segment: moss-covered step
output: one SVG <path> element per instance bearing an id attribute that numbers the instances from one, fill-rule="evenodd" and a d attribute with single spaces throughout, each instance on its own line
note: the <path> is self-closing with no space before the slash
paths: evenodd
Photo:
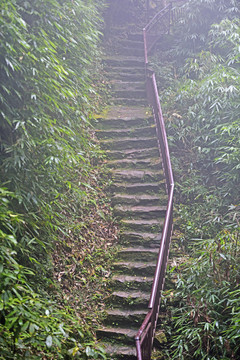
<path id="1" fill-rule="evenodd" d="M 137 332 L 137 327 L 134 329 L 125 328 L 117 327 L 104 326 L 97 330 L 97 337 L 102 340 L 111 338 L 110 339 L 113 341 L 117 341 L 122 343 L 120 344 L 130 345 L 134 346 L 134 339 Z"/>
<path id="2" fill-rule="evenodd" d="M 132 56 L 126 56 L 114 55 L 112 56 L 107 56 L 103 58 L 103 63 L 110 67 L 114 67 L 115 66 L 119 68 L 125 67 L 129 68 L 127 67 L 141 68 L 144 70 L 144 58 L 142 57 L 136 58 L 138 57 Z"/>
<path id="3" fill-rule="evenodd" d="M 136 325 L 141 324 L 147 314 L 148 310 L 147 308 L 143 309 L 131 310 L 123 308 L 120 308 L 116 309 L 107 309 L 106 312 L 106 317 L 104 320 L 104 324 L 114 326 L 112 325 L 125 327 L 131 325 L 129 324 L 134 324 Z"/>
<path id="4" fill-rule="evenodd" d="M 124 345 L 105 342 L 105 343 L 102 344 L 108 356 L 108 360 L 135 360 L 137 359 L 136 354 L 136 350 L 135 346 L 128 346 Z"/>
<path id="5" fill-rule="evenodd" d="M 136 137 L 140 137 L 140 138 L 144 136 L 147 137 L 152 137 L 156 135 L 156 130 L 154 125 L 152 126 L 147 126 L 135 127 L 129 126 L 130 124 L 129 125 L 128 123 L 128 128 L 113 129 L 103 130 L 97 130 L 97 134 L 98 138 L 106 139 L 126 137 L 131 137 L 129 136 Z"/>
<path id="6" fill-rule="evenodd" d="M 123 193 L 134 194 L 138 193 L 143 194 L 141 193 L 150 194 L 159 194 L 159 196 L 165 196 L 165 180 L 161 180 L 161 181 L 150 182 L 134 183 L 129 183 L 125 182 L 119 183 L 114 183 L 110 186 L 115 192 L 116 193 Z"/>
<path id="7" fill-rule="evenodd" d="M 143 98 L 126 98 L 114 97 L 116 98 L 112 98 L 112 103 L 117 105 L 121 105 L 138 106 L 146 106 L 148 101 Z"/>
<path id="8" fill-rule="evenodd" d="M 135 276 L 133 275 L 141 276 L 145 277 L 144 276 L 148 277 L 152 276 L 153 277 L 156 266 L 156 262 L 155 261 L 151 262 L 147 261 L 143 262 L 137 261 L 119 261 L 113 264 L 113 270 L 119 274 L 119 273 L 127 275 L 130 275 Z"/>
<path id="9" fill-rule="evenodd" d="M 119 205 L 114 207 L 114 212 L 115 216 L 117 216 L 125 218 L 133 218 L 144 219 L 163 218 L 166 211 L 166 206 L 127 206 Z"/>
<path id="10" fill-rule="evenodd" d="M 121 249 L 118 253 L 118 259 L 121 260 L 121 259 L 127 261 L 138 261 L 143 262 L 145 261 L 156 262 L 158 257 L 159 247 L 150 248 L 148 247 L 139 246 L 137 247 L 126 247 Z"/>
<path id="11" fill-rule="evenodd" d="M 156 233 L 158 234 L 153 233 L 135 232 L 133 232 L 123 231 L 120 236 L 121 245 L 122 244 L 127 244 L 133 246 L 139 247 L 140 246 L 152 248 L 158 246 L 160 246 L 161 238 L 161 233 Z"/>
<path id="12" fill-rule="evenodd" d="M 161 169 L 161 164 L 160 159 L 156 157 L 157 158 L 153 158 L 135 159 L 137 160 L 129 158 L 106 161 L 109 168 L 122 168 L 120 169 L 127 168 L 132 168 L 141 170 L 142 169 L 149 169 L 154 170 Z"/>
<path id="13" fill-rule="evenodd" d="M 134 271 L 134 275 L 118 274 L 117 272 L 112 278 L 110 284 L 114 290 L 129 290 L 127 289 L 136 290 L 140 290 L 148 292 L 152 292 L 151 291 L 153 280 L 153 276 L 148 276 L 144 274 L 144 276 L 136 275 Z"/>
<path id="14" fill-rule="evenodd" d="M 134 290 L 129 290 L 127 291 L 115 291 L 111 294 L 107 300 L 107 303 L 113 308 L 125 307 L 126 308 L 130 310 L 133 310 L 147 308 L 150 296 L 149 292 L 138 291 Z"/>
<path id="15" fill-rule="evenodd" d="M 164 216 L 163 218 L 151 219 L 144 219 L 146 220 L 140 219 L 122 219 L 120 223 L 121 224 L 122 232 L 127 231 L 149 232 L 154 233 L 159 233 L 163 226 L 164 222 Z"/>
<path id="16" fill-rule="evenodd" d="M 154 205 L 160 205 L 161 203 L 161 201 L 158 195 L 140 194 L 115 194 L 112 198 L 112 204 L 114 205 L 118 205 L 123 204 L 135 206 L 138 205 L 145 205 L 149 206 Z"/>
<path id="17" fill-rule="evenodd" d="M 111 171 L 112 175 L 112 179 L 113 178 L 115 182 L 127 182 L 131 183 L 136 182 L 134 183 L 145 182 L 155 182 L 159 180 L 163 180 L 164 179 L 164 175 L 163 170 L 145 170 L 125 169 L 115 169 Z"/>
<path id="18" fill-rule="evenodd" d="M 136 149 L 134 148 L 118 150 L 106 150 L 106 154 L 108 158 L 112 160 L 117 159 L 144 159 L 148 157 L 154 157 L 158 156 L 159 152 L 159 150 L 157 146 L 153 146 L 155 147 L 143 148 L 138 148 Z"/>

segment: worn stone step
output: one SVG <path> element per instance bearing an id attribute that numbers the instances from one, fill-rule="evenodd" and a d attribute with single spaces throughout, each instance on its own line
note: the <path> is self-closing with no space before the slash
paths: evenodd
<path id="1" fill-rule="evenodd" d="M 143 35 L 141 41 L 133 40 L 128 39 L 130 38 L 124 39 L 120 39 L 118 43 L 119 43 L 120 46 L 124 47 L 137 49 L 142 48 L 142 50 L 144 46 L 143 39 Z"/>
<path id="2" fill-rule="evenodd" d="M 119 90 L 128 91 L 129 87 L 130 89 L 139 90 L 145 90 L 145 82 L 143 81 L 134 81 L 136 82 L 130 81 L 112 80 L 110 83 L 112 90 L 117 91 L 115 90 Z"/>
<path id="3" fill-rule="evenodd" d="M 118 46 L 117 51 L 120 55 L 130 56 L 132 57 L 143 58 L 144 56 L 144 51 L 143 47 L 141 48 L 137 48 L 123 47 L 119 47 Z"/>
<path id="4" fill-rule="evenodd" d="M 97 338 L 102 340 L 107 338 L 113 340 L 120 342 L 123 344 L 130 344 L 134 347 L 134 339 L 138 330 L 137 327 L 134 329 L 115 327 L 104 327 L 104 326 L 97 330 Z"/>
<path id="5" fill-rule="evenodd" d="M 118 98 L 122 100 L 123 99 L 127 99 L 127 101 L 132 100 L 141 100 L 145 101 L 146 99 L 146 92 L 144 88 L 142 89 L 135 89 L 134 86 L 132 86 L 125 89 L 116 89 L 112 91 L 112 96 L 113 94 L 114 99 Z"/>
<path id="6" fill-rule="evenodd" d="M 138 48 L 122 47 L 118 47 L 117 50 L 118 54 L 128 56 L 141 58 L 142 57 L 143 59 L 144 53 L 144 49 L 142 48 Z"/>
<path id="7" fill-rule="evenodd" d="M 136 33 L 132 32 L 128 34 L 128 39 L 132 41 L 143 41 L 143 34 L 142 32 L 138 32 Z"/>
<path id="8" fill-rule="evenodd" d="M 136 350 L 135 346 L 124 346 L 120 344 L 106 343 L 102 343 L 100 344 L 104 347 L 107 354 L 110 358 L 108 359 L 113 360 L 136 360 L 137 358 L 136 354 Z"/>
<path id="9" fill-rule="evenodd" d="M 144 72 L 143 70 L 139 71 L 139 73 L 135 72 L 131 72 L 131 69 L 128 70 L 130 71 L 125 71 L 117 72 L 113 71 L 117 68 L 110 68 L 107 73 L 105 73 L 107 79 L 112 79 L 126 81 L 140 81 L 138 80 L 144 81 L 145 77 Z M 123 69 L 126 70 L 126 69 L 127 68 Z"/>
<path id="10" fill-rule="evenodd" d="M 148 107 L 136 106 L 129 106 L 115 105 L 117 106 L 112 106 L 108 109 L 105 110 L 102 114 L 98 115 L 99 123 L 98 121 L 99 128 L 104 129 L 119 129 L 131 127 L 137 127 L 154 125 L 154 122 L 151 111 Z"/>
<path id="11" fill-rule="evenodd" d="M 137 325 L 141 323 L 144 319 L 148 311 L 148 309 L 147 308 L 134 310 L 133 309 L 129 310 L 127 309 L 120 308 L 116 309 L 107 309 L 106 312 L 106 317 L 104 320 L 104 324 L 106 325 L 110 325 L 121 326 L 126 327 L 126 325 L 135 324 Z"/>
<path id="12" fill-rule="evenodd" d="M 140 246 L 136 247 L 135 245 L 135 247 L 131 247 L 123 248 L 118 252 L 118 257 L 119 259 L 137 261 L 143 262 L 144 261 L 154 261 L 156 262 L 158 255 L 159 250 L 159 246 L 152 248 Z"/>
<path id="13" fill-rule="evenodd" d="M 129 218 L 147 219 L 151 219 L 162 218 L 165 214 L 166 210 L 166 206 L 137 206 L 119 205 L 114 207 L 114 212 L 115 216 L 120 216 L 124 218 Z"/>
<path id="14" fill-rule="evenodd" d="M 133 231 L 132 230 L 140 232 L 150 232 L 155 233 L 160 232 L 160 229 L 162 229 L 164 222 L 164 218 L 160 219 L 150 219 L 146 220 L 140 219 L 122 219 L 121 222 L 122 228 L 129 231 Z"/>
<path id="15" fill-rule="evenodd" d="M 137 205 L 145 205 L 149 206 L 154 205 L 160 205 L 161 201 L 160 197 L 156 195 L 142 194 L 140 195 L 139 193 L 138 195 L 134 194 L 117 194 L 112 197 L 111 201 L 113 205 L 124 205 L 124 204 L 136 206 Z"/>
<path id="16" fill-rule="evenodd" d="M 113 169 L 111 171 L 114 182 L 122 182 L 126 181 L 130 183 L 146 182 L 153 181 L 163 180 L 164 178 L 164 174 L 163 170 L 152 170 L 148 169 L 144 170 L 126 169 Z"/>
<path id="17" fill-rule="evenodd" d="M 158 170 L 162 168 L 162 164 L 160 158 L 150 158 L 137 160 L 131 159 L 122 159 L 106 161 L 109 168 L 122 168 L 120 169 L 128 168 L 141 169 L 145 169 Z"/>
<path id="18" fill-rule="evenodd" d="M 125 128 L 127 132 L 128 132 L 135 129 L 135 128 L 139 128 L 144 127 L 142 128 L 151 127 L 155 130 L 155 128 L 153 124 L 153 119 L 149 117 L 150 118 L 125 118 L 123 119 L 119 117 L 120 118 L 106 119 L 102 119 L 100 123 L 96 125 L 98 126 L 98 130 L 96 130 L 96 135 L 100 134 L 100 138 L 101 137 L 104 137 L 104 131 L 106 132 L 108 131 L 110 136 L 109 136 L 111 139 L 111 131 L 118 130 L 123 131 Z M 101 130 L 103 134 L 103 136 L 101 135 Z"/>
<path id="19" fill-rule="evenodd" d="M 150 296 L 150 293 L 146 292 L 138 291 L 133 291 L 127 290 L 129 291 L 114 291 L 109 297 L 107 303 L 111 304 L 112 308 L 118 308 L 120 307 L 129 308 L 129 310 L 135 310 L 141 308 L 147 308 Z"/>
<path id="20" fill-rule="evenodd" d="M 141 82 L 145 84 L 145 73 L 144 68 L 140 67 L 138 68 L 128 67 L 124 67 L 118 68 L 117 66 L 111 67 L 105 66 L 104 71 L 104 73 L 106 77 L 110 83 L 115 80 L 128 81 Z M 146 87 L 144 84 L 144 88 L 146 88 Z"/>
<path id="21" fill-rule="evenodd" d="M 116 193 L 120 193 L 124 192 L 130 194 L 142 193 L 149 194 L 156 194 L 165 195 L 165 179 L 162 180 L 157 182 L 153 182 L 133 183 L 134 184 L 123 182 L 125 183 L 116 183 L 112 185 L 112 187 L 115 191 Z"/>
<path id="22" fill-rule="evenodd" d="M 103 140 L 101 141 L 101 145 L 104 149 L 119 150 L 144 149 L 151 148 L 157 146 L 157 139 L 153 137 L 140 137 L 136 138 L 132 137 L 123 137 L 125 138 L 109 139 Z"/>
<path id="23" fill-rule="evenodd" d="M 153 277 L 156 266 L 156 262 L 143 262 L 123 261 L 119 261 L 113 264 L 113 270 L 126 275 L 134 275 L 139 276 Z"/>
<path id="24" fill-rule="evenodd" d="M 143 159 L 151 157 L 155 157 L 159 155 L 159 151 L 158 147 L 154 146 L 156 147 L 144 147 L 141 149 L 138 148 L 117 150 L 106 150 L 107 157 L 110 159 Z"/>
<path id="25" fill-rule="evenodd" d="M 151 292 L 152 285 L 153 281 L 153 276 L 128 275 L 122 274 L 117 274 L 112 277 L 111 282 L 112 283 L 110 283 L 113 289 L 118 290 L 129 290 L 127 289 L 135 290 L 139 290 Z"/>
<path id="26" fill-rule="evenodd" d="M 113 56 L 109 56 L 104 58 L 103 61 L 105 64 L 111 67 L 113 67 L 115 66 L 119 68 L 120 67 L 127 67 L 127 68 L 131 67 L 138 68 L 142 68 L 144 71 L 144 58 L 142 57 L 136 58 L 138 57 L 130 56 L 124 56 L 117 55 Z"/>
<path id="27" fill-rule="evenodd" d="M 155 126 L 144 126 L 142 127 L 137 127 L 133 128 L 131 127 L 120 129 L 96 130 L 96 135 L 97 133 L 98 138 L 107 138 L 109 139 L 114 138 L 131 137 L 129 136 L 136 137 L 144 137 L 142 136 L 152 137 L 156 136 L 156 130 Z"/>
<path id="28" fill-rule="evenodd" d="M 118 74 L 122 75 L 127 74 L 138 75 L 137 81 L 145 81 L 145 74 L 144 67 L 131 67 L 123 66 L 125 67 L 119 66 L 120 67 L 116 66 L 112 67 L 107 66 L 107 68 L 105 65 L 105 73 L 108 79 L 113 79 L 115 78 L 110 75 Z"/>
<path id="29" fill-rule="evenodd" d="M 124 231 L 120 234 L 120 238 L 121 242 L 131 244 L 135 246 L 154 247 L 159 246 L 161 241 L 161 233 L 148 233 Z"/>
<path id="30" fill-rule="evenodd" d="M 133 105 L 140 106 L 146 106 L 147 104 L 147 100 L 143 99 L 145 98 L 140 99 L 136 98 L 126 98 L 114 97 L 116 98 L 112 98 L 112 103 L 116 105 L 124 105 L 135 106 Z"/>

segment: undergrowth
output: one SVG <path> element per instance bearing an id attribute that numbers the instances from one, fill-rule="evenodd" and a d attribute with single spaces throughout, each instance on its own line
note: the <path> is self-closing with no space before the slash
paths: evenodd
<path id="1" fill-rule="evenodd" d="M 240 345 L 239 257 L 240 235 L 239 159 L 239 133 L 240 129 L 239 114 L 239 8 L 236 1 L 194 1 L 186 1 L 182 6 L 182 13 L 166 44 L 159 44 L 159 53 L 152 58 L 153 63 L 158 79 L 160 94 L 168 130 L 170 148 L 176 183 L 175 201 L 176 211 L 175 216 L 176 220 L 175 225 L 179 246 L 185 254 L 180 265 L 176 264 L 171 270 L 177 276 L 176 289 L 167 292 L 172 315 L 171 322 L 167 324 L 169 342 L 165 354 L 166 358 L 182 360 L 190 359 L 209 360 L 238 359 L 240 355 Z"/>
<path id="2" fill-rule="evenodd" d="M 0 261 L 0 337 L 1 359 L 32 359 L 105 358 L 104 350 L 98 347 L 94 335 L 94 325 L 101 309 L 105 285 L 109 272 L 108 260 L 113 256 L 109 249 L 117 230 L 113 222 L 110 208 L 105 195 L 105 188 L 108 183 L 108 175 L 102 164 L 104 156 L 94 136 L 91 123 L 94 115 L 102 105 L 103 99 L 97 88 L 104 92 L 103 79 L 99 76 L 101 52 L 99 40 L 101 35 L 103 2 L 96 0 L 87 2 L 83 0 L 70 1 L 48 0 L 33 1 L 19 0 L 2 0 L 0 6 L 0 104 L 0 173 L 1 177 L 0 192 Z"/>

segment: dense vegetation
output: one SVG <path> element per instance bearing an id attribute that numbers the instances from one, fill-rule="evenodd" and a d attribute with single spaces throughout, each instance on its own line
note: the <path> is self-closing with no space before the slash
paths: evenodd
<path id="1" fill-rule="evenodd" d="M 173 36 L 169 36 L 165 52 L 160 51 L 153 60 L 158 77 L 159 84 L 162 90 L 161 95 L 168 125 L 174 170 L 177 186 L 176 193 L 177 221 L 179 244 L 185 251 L 187 260 L 178 267 L 178 281 L 174 296 L 177 307 L 172 309 L 172 326 L 170 330 L 172 342 L 169 358 L 174 359 L 214 360 L 239 359 L 240 355 L 240 290 L 239 286 L 240 262 L 240 217 L 240 194 L 239 190 L 240 174 L 240 143 L 239 94 L 240 76 L 239 72 L 240 54 L 240 34 L 239 5 L 237 1 L 214 0 L 192 1 L 184 3 L 181 16 L 173 31 Z"/>
<path id="2" fill-rule="evenodd" d="M 100 37 L 102 0 L 33 0 L 2 0 L 0 4 L 0 179 L 0 359 L 32 359 L 105 358 L 103 350 L 95 345 L 91 329 L 87 323 L 85 314 L 88 300 L 92 311 L 101 297 L 99 278 L 107 277 L 108 273 L 102 260 L 114 230 L 110 223 L 108 206 L 101 188 L 99 161 L 102 156 L 91 130 L 90 120 L 93 112 L 100 104 L 100 98 L 96 90 L 100 83 L 97 77 L 99 51 L 97 47 Z M 178 306 L 172 309 L 172 323 L 168 330 L 172 340 L 168 356 L 172 359 L 217 360 L 238 359 L 240 355 L 239 221 L 240 139 L 239 102 L 239 64 L 240 30 L 238 0 L 189 0 L 182 6 L 183 11 L 164 52 L 160 52 L 153 60 L 158 77 L 167 123 L 177 188 L 176 193 L 177 221 L 179 244 L 186 253 L 186 262 L 179 265 L 177 288 L 171 295 Z M 130 1 L 142 7 L 144 1 Z"/>
<path id="3" fill-rule="evenodd" d="M 86 298 L 89 292 L 88 283 L 95 282 L 95 300 L 99 297 L 96 275 L 98 271 L 103 278 L 106 271 L 98 261 L 104 257 L 104 250 L 109 237 L 104 232 L 109 233 L 108 208 L 105 204 L 99 177 L 98 161 L 102 155 L 92 133 L 90 123 L 91 115 L 100 104 L 100 99 L 96 89 L 99 53 L 98 46 L 100 33 L 103 2 L 96 0 L 32 0 L 2 0 L 0 4 L 0 172 L 1 179 L 0 201 L 0 359 L 65 359 L 77 356 L 83 358 L 104 358 L 103 351 L 95 347 L 92 334 L 83 314 L 84 310 L 81 299 Z M 90 260 L 96 257 L 95 265 Z"/>

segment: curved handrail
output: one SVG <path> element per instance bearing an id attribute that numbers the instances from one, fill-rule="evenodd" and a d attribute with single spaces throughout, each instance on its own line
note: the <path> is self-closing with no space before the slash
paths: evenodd
<path id="1" fill-rule="evenodd" d="M 145 61 L 146 81 L 147 95 L 149 103 L 152 107 L 156 128 L 159 151 L 161 156 L 166 182 L 166 187 L 168 198 L 168 202 L 163 229 L 156 267 L 149 304 L 148 306 L 149 310 L 135 338 L 136 343 L 137 357 L 138 360 L 151 360 L 151 352 L 158 318 L 161 299 L 161 293 L 164 287 L 166 269 L 168 260 L 172 232 L 173 220 L 173 204 L 174 182 L 171 164 L 168 144 L 163 116 L 154 72 L 148 68 L 148 55 L 153 45 L 157 41 L 157 37 L 149 36 L 151 31 L 159 21 L 167 18 L 169 22 L 168 26 L 170 27 L 172 3 L 166 6 L 166 7 L 156 14 L 143 30 L 144 49 Z M 167 30 L 165 26 L 164 31 Z"/>

